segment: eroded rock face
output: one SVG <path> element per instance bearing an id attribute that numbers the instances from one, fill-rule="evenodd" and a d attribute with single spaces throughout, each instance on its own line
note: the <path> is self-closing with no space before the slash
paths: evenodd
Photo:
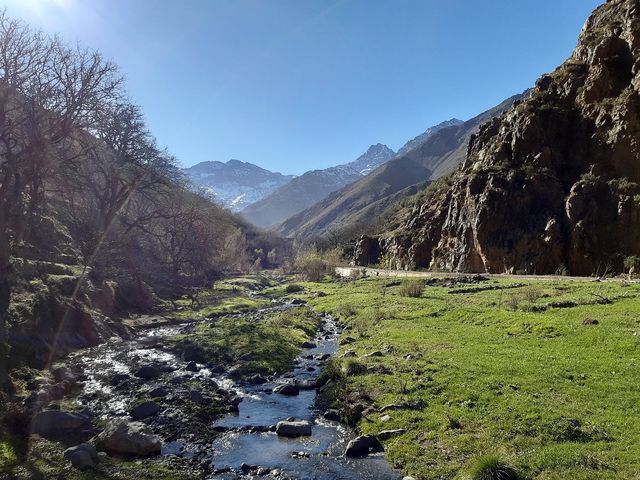
<path id="1" fill-rule="evenodd" d="M 501 116 L 484 125 L 470 143 L 466 162 L 456 174 L 450 187 L 433 191 L 407 213 L 401 228 L 381 238 L 382 250 L 401 268 L 433 268 L 449 270 L 502 273 L 512 271 L 543 274 L 563 271 L 583 275 L 611 270 L 622 271 L 624 257 L 640 254 L 640 3 L 636 0 L 610 0 L 594 12 L 581 31 L 578 46 L 570 58 L 554 72 L 539 79 L 529 97 Z"/>

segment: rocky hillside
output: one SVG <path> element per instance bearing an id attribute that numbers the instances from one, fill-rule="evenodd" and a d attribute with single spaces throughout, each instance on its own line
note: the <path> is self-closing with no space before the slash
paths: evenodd
<path id="1" fill-rule="evenodd" d="M 294 176 L 289 176 L 267 170 L 247 162 L 232 159 L 225 163 L 216 161 L 202 162 L 183 170 L 196 189 L 204 189 L 208 194 L 212 194 L 218 202 L 234 211 L 238 211 L 247 206 L 262 199 L 291 180 Z"/>
<path id="2" fill-rule="evenodd" d="M 243 217 L 259 227 L 266 228 L 277 226 L 286 219 L 323 199 L 332 192 L 352 183 L 392 158 L 396 153 L 385 145 L 379 143 L 369 147 L 367 151 L 355 160 L 349 163 L 325 169 L 309 171 L 298 177 L 281 187 L 265 198 L 247 207 L 241 212 Z"/>
<path id="3" fill-rule="evenodd" d="M 636 0 L 610 0 L 596 10 L 582 29 L 577 47 L 568 60 L 552 73 L 541 77 L 529 97 L 498 118 L 486 123 L 472 139 L 464 166 L 456 175 L 450 188 L 432 189 L 405 216 L 401 226 L 381 240 L 383 249 L 398 267 L 499 272 L 518 271 L 542 274 L 563 271 L 582 275 L 622 269 L 625 258 L 640 254 L 640 16 L 640 3 Z"/>
<path id="4" fill-rule="evenodd" d="M 451 120 L 427 129 L 424 133 L 407 143 L 396 157 L 359 180 L 335 192 L 309 208 L 289 218 L 278 227 L 277 232 L 283 235 L 307 239 L 329 235 L 348 236 L 379 227 L 382 220 L 392 211 L 392 207 L 399 201 L 413 195 L 429 181 L 449 172 L 462 162 L 469 139 L 483 122 L 501 113 L 512 105 L 513 101 L 521 96 L 516 96 L 466 122 Z"/>

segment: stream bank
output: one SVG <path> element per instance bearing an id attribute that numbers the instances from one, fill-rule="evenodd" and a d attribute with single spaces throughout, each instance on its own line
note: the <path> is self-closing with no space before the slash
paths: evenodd
<path id="1" fill-rule="evenodd" d="M 182 349 L 175 349 L 175 338 L 183 339 L 197 329 L 215 329 L 216 324 L 249 315 L 257 322 L 294 309 L 308 309 L 297 302 L 287 303 L 276 301 L 269 307 L 242 314 L 231 313 L 181 325 L 166 325 L 141 331 L 129 340 L 115 338 L 101 345 L 71 354 L 61 369 L 74 377 L 79 389 L 61 401 L 52 403 L 44 409 L 72 412 L 85 418 L 96 429 L 84 431 L 85 437 L 60 439 L 69 446 L 85 440 L 118 418 L 128 422 L 140 422 L 162 441 L 160 456 L 138 460 L 141 469 L 158 464 L 172 467 L 193 478 L 251 478 L 257 475 L 267 478 L 368 479 L 393 479 L 401 477 L 389 468 L 381 453 L 355 459 L 343 456 L 348 443 L 356 435 L 338 423 L 323 419 L 314 409 L 316 379 L 325 363 L 337 349 L 337 337 L 342 329 L 331 316 L 321 316 L 316 336 L 297 346 L 305 347 L 293 362 L 291 370 L 275 375 L 257 371 L 251 375 L 245 370 L 205 361 Z M 301 420 L 311 423 L 311 436 L 285 439 L 275 433 L 276 423 L 287 420 Z M 296 395 L 287 395 L 275 392 L 286 385 L 296 385 Z M 251 363 L 251 354 L 243 359 Z"/>

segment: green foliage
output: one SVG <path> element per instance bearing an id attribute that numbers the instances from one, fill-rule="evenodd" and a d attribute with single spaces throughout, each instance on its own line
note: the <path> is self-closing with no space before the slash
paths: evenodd
<path id="1" fill-rule="evenodd" d="M 635 271 L 637 272 L 640 268 L 640 256 L 629 256 L 624 259 L 624 265 L 625 269 L 629 272 Z"/>
<path id="2" fill-rule="evenodd" d="M 203 353 L 207 361 L 229 367 L 237 364 L 239 358 L 244 355 L 248 355 L 248 360 L 241 362 L 241 367 L 235 374 L 242 376 L 257 373 L 263 374 L 282 373 L 290 369 L 292 360 L 301 350 L 300 345 L 306 340 L 312 339 L 319 322 L 319 316 L 305 307 L 300 307 L 273 314 L 267 314 L 256 317 L 249 315 L 245 317 L 223 317 L 211 324 L 205 323 L 199 324 L 192 333 L 177 336 L 172 339 L 172 348 L 179 350 L 188 345 L 196 345 Z"/>
<path id="3" fill-rule="evenodd" d="M 423 280 L 407 279 L 401 283 L 399 290 L 399 294 L 404 297 L 419 298 L 422 294 L 425 285 Z"/>
<path id="4" fill-rule="evenodd" d="M 517 480 L 521 478 L 518 474 L 516 470 L 495 456 L 487 455 L 478 458 L 473 464 L 469 473 L 469 480 Z"/>

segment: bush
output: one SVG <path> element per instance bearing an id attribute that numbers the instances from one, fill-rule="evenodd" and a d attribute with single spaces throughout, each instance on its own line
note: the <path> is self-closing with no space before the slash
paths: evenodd
<path id="1" fill-rule="evenodd" d="M 420 280 L 404 280 L 400 286 L 399 293 L 401 296 L 406 297 L 417 298 L 421 296 L 425 286 L 424 281 Z"/>
<path id="2" fill-rule="evenodd" d="M 639 269 L 640 271 L 640 257 L 635 255 L 633 256 L 629 256 L 624 259 L 624 267 L 630 276 L 631 275 L 638 272 Z"/>
<path id="3" fill-rule="evenodd" d="M 515 469 L 503 462 L 498 458 L 494 456 L 483 456 L 476 460 L 470 470 L 469 477 L 470 480 L 517 480 L 521 478 Z"/>
<path id="4" fill-rule="evenodd" d="M 294 284 L 290 284 L 286 286 L 285 290 L 287 294 L 298 293 L 304 291 L 304 288 L 300 285 Z"/>
<path id="5" fill-rule="evenodd" d="M 528 286 L 528 287 L 524 289 L 523 294 L 524 299 L 529 303 L 532 304 L 536 302 L 540 297 L 541 295 L 539 291 L 533 286 Z"/>
<path id="6" fill-rule="evenodd" d="M 335 313 L 339 318 L 339 319 L 343 321 L 348 318 L 355 316 L 357 313 L 357 311 L 353 305 L 349 304 L 339 304 L 335 309 Z"/>
<path id="7" fill-rule="evenodd" d="M 366 365 L 354 360 L 350 360 L 345 364 L 344 369 L 345 375 L 350 376 L 355 376 L 364 375 L 367 371 Z"/>
<path id="8" fill-rule="evenodd" d="M 316 282 L 320 282 L 325 275 L 333 275 L 336 267 L 340 264 L 341 256 L 340 252 L 336 249 L 334 249 L 322 252 L 314 248 L 300 250 L 297 254 L 294 263 L 295 270 L 307 281 Z"/>

